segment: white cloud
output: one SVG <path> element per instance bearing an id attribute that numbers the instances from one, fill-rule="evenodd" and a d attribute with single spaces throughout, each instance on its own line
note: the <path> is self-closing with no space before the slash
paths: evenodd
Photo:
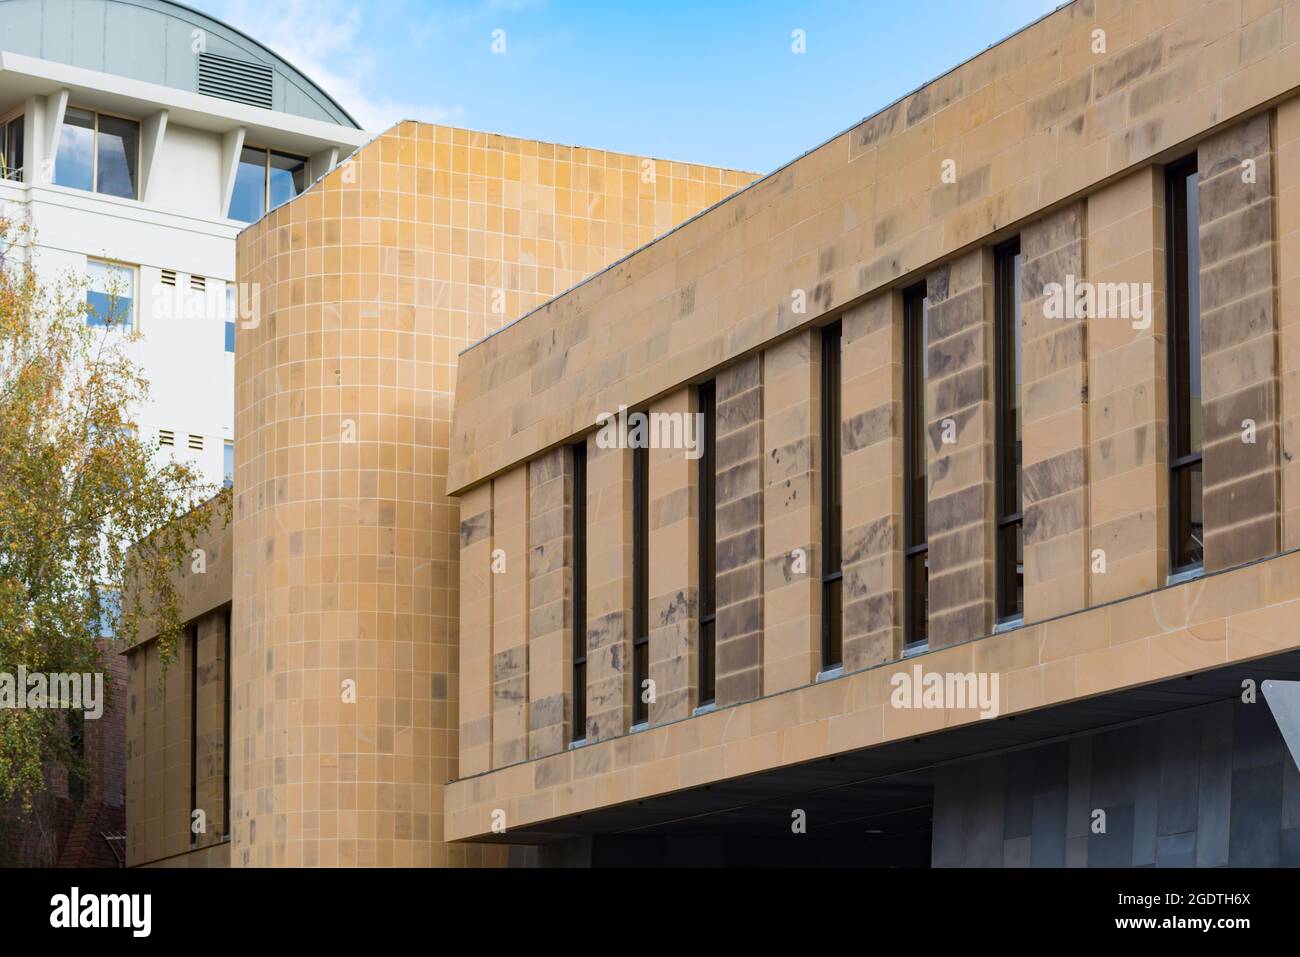
<path id="1" fill-rule="evenodd" d="M 463 114 L 463 108 L 413 100 L 397 100 L 374 93 L 383 76 L 390 76 L 396 65 L 389 60 L 376 67 L 375 53 L 366 49 L 360 38 L 364 7 L 344 0 L 227 0 L 206 5 L 214 13 L 278 53 L 338 101 L 368 132 L 379 133 L 403 118 L 435 122 L 450 122 Z"/>

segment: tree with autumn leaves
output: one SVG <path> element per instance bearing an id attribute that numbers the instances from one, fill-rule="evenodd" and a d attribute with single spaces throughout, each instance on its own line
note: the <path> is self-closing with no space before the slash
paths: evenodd
<path id="1" fill-rule="evenodd" d="M 120 321 L 113 291 L 104 316 L 95 316 L 87 301 L 84 280 L 73 276 L 43 282 L 31 264 L 32 238 L 25 228 L 0 219 L 0 673 L 102 673 L 107 655 L 118 654 L 144 630 L 157 632 L 166 661 L 182 628 L 178 570 L 212 520 L 229 521 L 230 493 L 205 482 L 193 466 L 163 458 L 133 420 L 147 398 L 148 384 L 129 353 L 138 333 Z M 68 712 L 60 710 L 0 708 L 0 806 L 11 816 L 29 812 L 45 787 L 50 768 L 62 764 L 73 777 L 82 774 Z M 120 602 L 123 594 L 149 596 L 146 602 Z"/>

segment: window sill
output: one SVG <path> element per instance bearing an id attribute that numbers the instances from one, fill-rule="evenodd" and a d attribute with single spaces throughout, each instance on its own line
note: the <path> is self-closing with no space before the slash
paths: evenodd
<path id="1" fill-rule="evenodd" d="M 1170 586 L 1180 584 L 1200 578 L 1204 575 L 1204 566 L 1202 564 L 1173 573 L 1167 576 L 1166 586 Z"/>
<path id="2" fill-rule="evenodd" d="M 634 733 L 649 730 L 650 726 L 648 720 L 632 725 L 629 730 L 629 733 Z"/>
<path id="3" fill-rule="evenodd" d="M 583 747 L 588 743 L 585 737 L 584 738 L 572 741 L 568 745 L 568 749 L 571 750 Z"/>
<path id="4" fill-rule="evenodd" d="M 845 673 L 842 665 L 838 665 L 834 667 L 818 673 L 815 679 L 816 683 L 840 677 Z"/>
<path id="5" fill-rule="evenodd" d="M 1024 626 L 1024 620 L 1023 615 L 1008 619 L 996 623 L 992 633 L 996 635 L 1002 633 L 1018 629 Z"/>
<path id="6" fill-rule="evenodd" d="M 921 641 L 904 647 L 902 655 L 903 660 L 914 657 L 928 652 L 928 641 Z"/>
<path id="7" fill-rule="evenodd" d="M 693 710 L 692 715 L 695 716 L 708 713 L 716 710 L 716 701 L 710 701 L 697 707 Z"/>

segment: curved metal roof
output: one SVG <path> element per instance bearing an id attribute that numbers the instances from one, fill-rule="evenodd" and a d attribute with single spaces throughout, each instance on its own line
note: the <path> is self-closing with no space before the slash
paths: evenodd
<path id="1" fill-rule="evenodd" d="M 8 51 L 193 92 L 199 92 L 195 30 L 201 30 L 205 53 L 270 68 L 272 77 L 271 109 L 360 130 L 357 121 L 328 93 L 280 55 L 233 26 L 174 0 L 63 0 L 0 0 L 0 50 Z"/>

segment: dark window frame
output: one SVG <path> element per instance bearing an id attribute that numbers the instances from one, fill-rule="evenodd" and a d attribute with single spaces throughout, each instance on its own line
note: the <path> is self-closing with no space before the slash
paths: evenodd
<path id="1" fill-rule="evenodd" d="M 699 582 L 699 687 L 698 702 L 701 707 L 714 703 L 716 699 L 716 565 L 717 549 L 716 526 L 716 382 L 710 381 L 697 386 L 697 402 L 703 428 L 699 437 L 701 454 L 697 462 L 698 494 Z"/>
<path id="2" fill-rule="evenodd" d="M 842 396 L 842 323 L 838 319 L 821 330 L 820 424 L 821 430 L 821 576 L 822 594 L 821 617 L 821 672 L 827 672 L 843 665 L 842 582 L 842 459 L 841 436 Z"/>
<path id="3" fill-rule="evenodd" d="M 24 183 L 24 161 L 25 143 L 27 132 L 24 112 L 19 112 L 0 121 L 0 154 L 3 154 L 3 164 L 0 164 L 0 181 Z"/>
<path id="4" fill-rule="evenodd" d="M 928 469 L 926 436 L 929 425 L 925 401 L 928 337 L 925 325 L 927 318 L 927 286 L 924 281 L 903 291 L 903 346 L 904 508 L 904 648 L 918 648 L 928 643 L 928 540 L 926 521 Z"/>
<path id="5" fill-rule="evenodd" d="M 573 657 L 573 713 L 571 739 L 575 743 L 586 739 L 588 642 L 587 637 L 587 589 L 586 585 L 587 559 L 587 448 L 584 440 L 571 445 L 573 499 L 571 508 L 573 560 L 573 580 L 571 584 Z"/>
<path id="6" fill-rule="evenodd" d="M 223 684 L 224 696 L 223 733 L 223 839 L 229 840 L 231 833 L 230 800 L 230 777 L 231 759 L 230 746 L 231 736 L 230 731 L 233 702 L 233 689 L 231 685 L 231 657 L 233 644 L 232 625 L 232 608 L 228 605 L 224 611 L 224 650 L 223 665 L 224 673 Z"/>
<path id="7" fill-rule="evenodd" d="M 632 690 L 632 722 L 635 726 L 649 721 L 649 704 L 642 699 L 642 683 L 649 678 L 649 615 L 648 611 L 649 593 L 649 448 L 633 447 L 631 451 L 632 461 L 633 527 Z"/>
<path id="8" fill-rule="evenodd" d="M 1178 574 L 1204 568 L 1203 525 L 1200 556 L 1194 557 L 1194 549 L 1184 550 L 1184 544 L 1191 535 L 1190 501 L 1186 501 L 1181 480 L 1186 473 L 1190 487 L 1192 475 L 1203 472 L 1203 452 L 1201 448 L 1192 449 L 1190 418 L 1191 309 L 1189 286 L 1191 279 L 1189 261 L 1194 224 L 1190 223 L 1187 199 L 1188 179 L 1199 176 L 1197 153 L 1166 166 L 1166 225 L 1168 329 L 1166 338 L 1168 351 L 1167 363 L 1169 459 L 1169 574 Z M 1196 254 L 1199 264 L 1199 235 L 1197 231 Z M 1199 340 L 1195 361 L 1200 361 Z"/>
<path id="9" fill-rule="evenodd" d="M 1012 502 L 1011 495 L 1022 491 L 1022 458 L 1017 433 L 1023 412 L 1019 395 L 1012 395 L 1018 388 L 1015 372 L 1018 355 L 1020 291 L 1016 276 L 1020 247 L 1019 236 L 997 246 L 994 251 L 995 426 L 996 579 L 995 616 L 998 623 L 1012 622 L 1023 618 L 1023 499 Z M 1008 422 L 1014 408 L 1015 422 Z"/>
<path id="10" fill-rule="evenodd" d="M 199 629 L 196 623 L 186 626 L 190 655 L 190 735 L 190 803 L 191 813 L 187 822 L 187 828 L 189 832 L 189 846 L 193 848 L 198 846 L 198 836 L 194 830 L 194 811 L 198 810 L 197 797 L 198 693 L 198 657 Z"/>

